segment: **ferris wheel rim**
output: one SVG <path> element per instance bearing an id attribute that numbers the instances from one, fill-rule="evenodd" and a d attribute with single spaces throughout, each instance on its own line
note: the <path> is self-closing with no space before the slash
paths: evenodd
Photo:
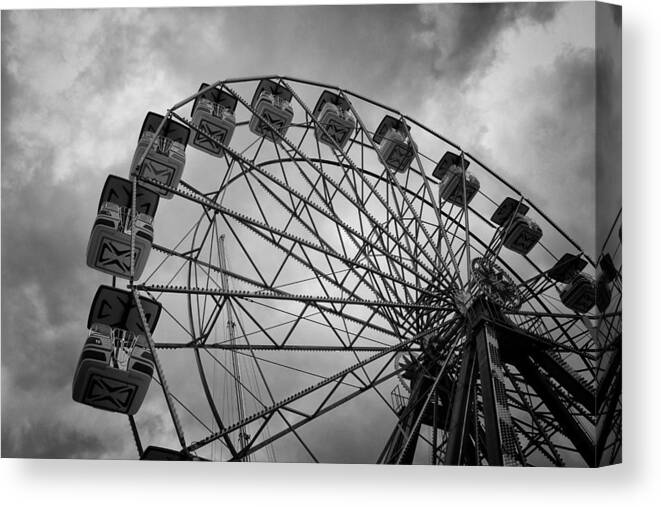
<path id="1" fill-rule="evenodd" d="M 320 83 L 281 76 L 263 76 L 265 77 L 244 78 L 232 80 L 219 81 L 209 87 L 222 86 L 226 84 L 250 82 L 268 78 L 296 82 L 326 88 L 330 88 L 367 102 L 378 107 L 394 113 L 411 122 L 420 128 L 424 129 L 437 138 L 461 151 L 462 156 L 466 156 L 477 163 L 481 167 L 489 173 L 528 203 L 542 216 L 547 223 L 551 225 L 568 241 L 579 250 L 579 251 L 592 265 L 596 264 L 569 236 L 552 221 L 548 217 L 520 192 L 479 161 L 469 153 L 463 151 L 460 147 L 411 118 L 402 114 L 394 109 L 352 92 Z M 205 386 L 205 391 L 208 391 L 208 384 L 205 378 L 204 369 L 200 357 L 199 350 L 196 346 L 194 349 L 199 372 Z M 488 246 L 483 241 L 475 232 L 471 231 L 466 223 L 465 231 L 466 235 L 478 241 L 485 250 L 488 250 Z M 505 263 L 505 269 L 518 278 L 520 282 L 524 282 L 515 269 L 511 267 L 498 255 L 497 257 L 500 263 Z M 192 261 L 188 262 L 189 269 L 188 274 L 188 282 L 189 288 L 191 283 L 191 269 L 193 269 L 193 263 L 198 260 L 201 250 L 198 250 L 196 254 L 196 261 Z M 171 113 L 192 99 L 188 99 L 177 104 L 172 109 L 168 110 L 168 114 Z M 194 245 L 195 240 L 199 226 L 199 221 L 191 241 L 191 246 Z M 488 223 L 487 219 L 479 215 L 477 211 L 466 206 L 466 209 L 471 211 L 479 216 L 483 220 Z M 343 164 L 329 160 L 328 165 L 336 165 L 340 167 L 345 167 Z M 268 162 L 263 162 L 262 166 L 266 165 L 270 163 L 282 162 L 282 158 Z M 193 449 L 194 443 L 186 447 L 186 451 L 193 452 L 198 448 Z M 424 202 L 429 203 L 424 195 L 417 197 Z M 378 178 L 384 177 L 368 171 L 364 171 Z M 540 299 L 539 293 L 536 297 L 543 306 L 548 309 Z M 189 312 L 191 311 L 190 304 L 191 293 L 188 294 L 189 308 Z M 538 272 L 542 273 L 541 269 L 535 265 L 530 261 Z M 193 326 L 192 313 L 190 319 L 191 329 Z M 405 187 L 405 191 L 410 192 L 412 191 Z M 459 229 L 462 227 L 460 223 L 457 223 Z M 469 260 L 470 258 L 470 248 L 468 248 Z M 142 290 L 139 286 L 135 289 Z M 451 218 L 448 213 L 446 217 Z M 220 422 L 220 417 L 216 420 Z M 219 422 L 219 427 L 223 424 Z M 233 458 L 237 457 L 233 453 Z M 213 408 L 214 405 L 209 401 Z M 574 318 L 580 318 L 578 315 Z"/>

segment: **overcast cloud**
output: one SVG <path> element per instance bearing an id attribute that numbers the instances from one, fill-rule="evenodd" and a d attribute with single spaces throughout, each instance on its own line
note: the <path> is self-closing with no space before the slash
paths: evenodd
<path id="1" fill-rule="evenodd" d="M 126 419 L 72 403 L 70 382 L 85 332 L 90 298 L 107 277 L 85 267 L 84 254 L 101 187 L 108 173 L 125 175 L 145 111 L 163 109 L 196 91 L 201 81 L 275 73 L 336 84 L 391 105 L 454 140 L 511 181 L 593 254 L 595 239 L 595 76 L 599 76 L 611 139 L 617 138 L 619 83 L 614 81 L 622 62 L 595 58 L 594 7 L 590 3 L 524 4 L 191 9 L 57 11 L 15 11 L 2 14 L 2 457 L 134 457 Z M 368 440 L 376 424 L 350 413 L 336 415 L 335 425 L 353 428 L 337 437 L 343 444 L 319 452 L 331 461 L 365 461 L 358 441 Z M 145 433 L 156 438 L 167 424 L 164 407 L 152 399 L 141 418 Z M 294 442 L 289 459 L 306 458 Z M 607 20 L 612 30 L 620 31 L 620 19 Z M 605 159 L 616 161 L 621 152 L 615 148 Z M 385 422 L 380 435 L 388 436 Z"/>

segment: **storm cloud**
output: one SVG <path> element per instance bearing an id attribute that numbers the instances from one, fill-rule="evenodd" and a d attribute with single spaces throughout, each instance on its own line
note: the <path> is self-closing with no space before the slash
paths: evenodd
<path id="1" fill-rule="evenodd" d="M 594 38 L 583 32 L 591 17 L 585 4 L 547 4 L 493 4 L 344 6 L 195 9 L 125 9 L 2 12 L 2 453 L 4 457 L 85 457 L 130 458 L 136 456 L 126 418 L 89 409 L 71 401 L 70 383 L 85 333 L 90 299 L 106 277 L 85 267 L 84 255 L 101 188 L 108 173 L 126 176 L 141 122 L 147 110 L 160 111 L 197 90 L 200 81 L 274 73 L 336 84 L 393 106 L 464 145 L 528 194 L 589 250 L 594 243 L 594 174 L 595 100 L 610 101 L 620 90 L 610 78 L 618 72 L 618 63 L 595 57 Z M 318 443 L 314 450 L 332 462 L 373 462 L 392 425 L 383 403 L 359 396 L 324 425 L 306 427 L 300 431 Z M 145 441 L 173 445 L 174 437 L 158 385 L 153 384 L 139 418 Z M 308 455 L 292 436 L 279 457 L 286 461 L 307 460 Z M 608 125 L 617 125 L 618 111 L 614 103 Z M 595 95 L 595 73 L 604 77 Z M 335 437 L 333 443 L 322 437 L 330 431 Z M 283 393 L 289 387 L 283 373 Z"/>
<path id="2" fill-rule="evenodd" d="M 501 49 L 499 40 L 505 30 L 531 24 L 546 24 L 552 22 L 560 5 L 552 3 L 477 3 L 464 5 L 459 10 L 452 4 L 428 5 L 421 6 L 423 24 L 424 28 L 417 36 L 430 50 L 433 57 L 432 68 L 437 78 L 447 80 L 455 86 L 461 85 L 469 78 L 478 79 L 488 71 L 489 67 L 497 62 Z"/>

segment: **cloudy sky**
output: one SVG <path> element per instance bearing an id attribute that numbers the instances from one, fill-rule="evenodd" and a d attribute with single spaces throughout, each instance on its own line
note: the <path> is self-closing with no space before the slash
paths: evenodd
<path id="1" fill-rule="evenodd" d="M 101 187 L 108 173 L 125 175 L 145 111 L 161 111 L 197 90 L 200 82 L 239 76 L 282 74 L 336 84 L 395 107 L 460 144 L 514 184 L 582 245 L 587 253 L 595 250 L 595 101 L 608 106 L 598 125 L 614 140 L 618 136 L 620 80 L 621 59 L 595 55 L 594 5 L 590 3 L 520 4 L 131 10 L 21 11 L 2 12 L 2 455 L 6 457 L 133 457 L 127 421 L 71 402 L 71 379 L 85 331 L 90 298 L 106 277 L 85 267 L 84 254 Z M 619 164 L 620 152 L 616 142 L 605 143 L 601 168 Z M 617 34 L 621 20 L 609 12 L 601 18 L 607 34 Z M 606 177 L 600 183 L 612 201 L 620 199 Z M 157 434 L 163 421 L 155 417 L 145 431 Z M 600 76 L 600 95 L 596 94 L 596 76 Z M 369 430 L 358 426 L 355 435 Z"/>

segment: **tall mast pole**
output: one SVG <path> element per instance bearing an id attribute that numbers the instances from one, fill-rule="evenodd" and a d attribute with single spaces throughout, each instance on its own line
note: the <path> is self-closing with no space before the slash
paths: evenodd
<path id="1" fill-rule="evenodd" d="M 237 352 L 233 348 L 230 352 L 234 382 L 235 394 L 238 420 L 243 420 L 245 416 L 245 408 L 241 384 L 241 376 L 239 360 Z M 221 269 L 221 285 L 224 290 L 229 290 L 228 276 L 226 275 L 227 265 L 226 256 L 224 243 L 225 235 L 221 234 L 219 240 L 220 265 Z M 236 342 L 234 314 L 234 309 L 231 300 L 227 300 L 227 323 L 229 343 L 235 346 Z M 247 445 L 250 437 L 242 427 L 239 433 L 239 446 L 244 447 Z M 250 461 L 250 455 L 241 458 L 241 461 Z"/>

